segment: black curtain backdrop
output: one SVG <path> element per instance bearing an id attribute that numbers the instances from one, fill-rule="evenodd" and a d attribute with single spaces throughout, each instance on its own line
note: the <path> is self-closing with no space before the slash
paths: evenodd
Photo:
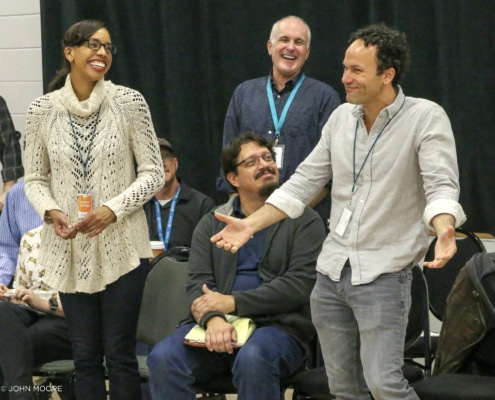
<path id="1" fill-rule="evenodd" d="M 307 75 L 331 84 L 345 98 L 340 80 L 342 71 L 341 64 L 349 35 L 358 28 L 375 22 L 382 22 L 406 32 L 411 47 L 412 65 L 402 84 L 406 95 L 430 99 L 442 105 L 450 116 L 456 138 L 461 182 L 461 202 L 468 216 L 467 229 L 495 234 L 495 144 L 494 133 L 495 115 L 491 108 L 495 103 L 494 44 L 495 0 L 251 0 L 40 0 L 44 90 L 60 64 L 60 41 L 66 29 L 77 20 L 92 18 L 104 20 L 118 49 L 108 78 L 115 83 L 131 87 L 143 93 L 150 107 L 157 135 L 168 138 L 175 147 L 179 160 L 179 175 L 191 186 L 213 197 L 218 203 L 225 200 L 215 193 L 215 179 L 218 175 L 224 115 L 233 90 L 242 81 L 267 74 L 272 64 L 265 48 L 272 24 L 285 15 L 296 15 L 305 19 L 312 31 L 311 54 L 305 68 Z"/>

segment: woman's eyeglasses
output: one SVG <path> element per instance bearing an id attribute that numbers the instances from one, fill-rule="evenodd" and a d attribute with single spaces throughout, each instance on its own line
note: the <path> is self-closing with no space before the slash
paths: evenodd
<path id="1" fill-rule="evenodd" d="M 85 41 L 88 48 L 89 48 L 94 51 L 97 51 L 103 46 L 107 54 L 116 54 L 117 48 L 115 45 L 109 42 L 107 43 L 103 43 L 99 40 L 95 38 L 90 38 Z"/>

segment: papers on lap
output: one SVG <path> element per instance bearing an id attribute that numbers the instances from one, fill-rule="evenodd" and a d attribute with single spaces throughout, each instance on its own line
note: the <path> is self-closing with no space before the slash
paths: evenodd
<path id="1" fill-rule="evenodd" d="M 255 330 L 256 326 L 253 320 L 246 318 L 230 315 L 226 315 L 226 321 L 233 325 L 237 332 L 238 341 L 235 343 L 233 343 L 234 346 L 239 347 L 245 344 L 248 339 L 253 332 Z M 202 327 L 197 324 L 188 332 L 184 339 L 184 343 L 188 345 L 201 347 L 205 346 L 205 336 L 206 332 Z"/>

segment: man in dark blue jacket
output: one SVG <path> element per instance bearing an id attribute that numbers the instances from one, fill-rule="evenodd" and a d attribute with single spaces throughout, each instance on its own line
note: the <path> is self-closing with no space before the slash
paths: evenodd
<path id="1" fill-rule="evenodd" d="M 267 51 L 273 64 L 268 75 L 243 82 L 235 89 L 226 112 L 223 135 L 223 146 L 227 145 L 232 139 L 244 132 L 252 131 L 275 143 L 274 148 L 276 152 L 281 184 L 288 180 L 298 166 L 309 154 L 319 141 L 323 127 L 333 110 L 340 105 L 340 96 L 330 85 L 305 75 L 304 66 L 310 54 L 311 32 L 305 21 L 295 16 L 287 16 L 274 23 L 267 44 Z M 311 204 L 322 218 L 327 227 L 330 208 L 329 183 L 315 198 Z M 234 192 L 225 178 L 219 178 L 217 188 L 220 193 L 227 194 Z"/>

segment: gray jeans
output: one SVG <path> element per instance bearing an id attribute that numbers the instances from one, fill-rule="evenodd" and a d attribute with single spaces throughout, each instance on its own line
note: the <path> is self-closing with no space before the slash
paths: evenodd
<path id="1" fill-rule="evenodd" d="M 334 282 L 328 276 L 318 273 L 316 284 L 311 295 L 311 309 L 313 321 L 316 327 L 321 346 L 331 392 L 340 400 L 370 400 L 370 392 L 376 400 L 418 400 L 417 396 L 402 374 L 402 370 L 405 335 L 411 301 L 410 291 L 412 278 L 411 268 L 406 268 L 400 272 L 381 275 L 371 283 L 352 286 L 351 281 L 351 267 L 344 267 L 340 282 Z"/>

